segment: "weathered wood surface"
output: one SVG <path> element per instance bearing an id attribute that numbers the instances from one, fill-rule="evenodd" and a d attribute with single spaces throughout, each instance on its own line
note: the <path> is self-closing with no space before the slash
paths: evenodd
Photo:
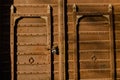
<path id="1" fill-rule="evenodd" d="M 47 6 L 50 5 L 51 9 L 51 18 L 52 24 L 51 22 L 52 30 L 52 46 L 57 46 L 61 50 L 59 54 L 52 54 L 51 60 L 48 54 L 50 53 L 46 48 L 47 40 L 48 42 L 48 37 L 46 36 L 46 32 L 47 28 L 45 27 L 46 23 L 47 22 L 43 19 L 35 18 L 25 18 L 19 21 L 17 25 L 16 35 L 17 37 L 17 46 L 18 52 L 16 52 L 17 56 L 17 61 L 15 61 L 18 66 L 16 70 L 15 71 L 18 75 L 17 79 L 20 80 L 26 80 L 26 75 L 28 76 L 28 80 L 34 79 L 35 80 L 48 78 L 52 77 L 52 80 L 57 80 L 65 78 L 69 80 L 85 79 L 100 80 L 114 80 L 115 78 L 118 80 L 120 79 L 120 27 L 120 8 L 120 1 L 116 0 L 97 0 L 99 1 L 93 0 L 86 1 L 84 0 L 66 0 L 65 2 L 65 6 L 61 1 L 62 4 L 59 4 L 58 0 L 14 0 L 13 3 L 16 8 L 16 13 L 20 14 L 19 15 L 23 14 L 27 15 L 28 14 L 37 14 L 41 13 L 46 14 L 47 12 Z M 0 72 L 4 75 L 5 75 L 9 76 L 10 72 L 10 59 L 10 51 L 9 47 L 10 43 L 9 44 L 10 38 L 9 40 L 10 33 L 9 35 L 10 30 L 9 25 L 10 27 L 10 17 L 9 19 L 10 13 L 10 6 L 12 3 L 12 1 L 5 2 L 4 0 L 0 0 L 1 7 L 0 9 L 2 9 L 0 13 L 1 18 L 0 19 L 1 24 L 0 22 L 1 27 L 0 30 L 1 42 L 0 40 L 1 48 L 1 58 L 1 62 L 0 64 L 4 67 L 1 67 L 2 72 Z M 76 27 L 80 27 L 76 29 L 77 33 L 76 38 L 75 36 L 75 26 L 73 14 L 73 7 L 74 3 L 77 7 L 77 12 L 81 12 L 82 15 L 86 14 L 86 15 L 79 19 L 78 26 Z M 113 26 L 112 24 L 113 29 L 111 30 L 108 17 L 109 17 L 108 12 L 109 14 L 108 8 L 109 4 L 111 4 L 113 8 L 112 14 Z M 60 13 L 61 10 L 60 5 L 64 6 L 65 12 Z M 114 32 L 113 38 L 115 45 L 113 45 L 111 36 Z M 116 74 L 112 76 L 112 73 L 114 73 L 114 70 L 112 70 L 115 66 Z M 50 67 L 48 62 L 52 62 L 52 68 Z M 94 15 L 87 15 L 91 13 L 95 13 L 94 14 Z M 65 28 L 65 34 L 64 31 L 60 31 L 60 30 L 64 30 L 63 28 Z M 36 51 L 35 53 L 31 52 L 31 50 Z M 3 76 L 3 80 L 7 78 Z M 96 14 L 98 14 L 101 13 L 101 15 L 95 15 Z M 64 39 L 66 43 L 64 45 Z M 46 73 L 50 71 L 52 72 L 50 73 Z M 48 76 L 51 74 L 53 76 Z M 115 58 L 115 61 L 112 59 Z M 64 20 L 63 18 L 65 18 L 65 22 Z M 61 21 L 59 20 L 63 20 L 63 22 Z M 62 66 L 59 64 L 63 64 Z M 75 41 L 73 40 L 78 39 Z M 63 58 L 61 57 L 66 56 Z M 65 58 L 65 63 L 64 61 Z M 29 76 L 34 76 L 32 77 Z"/>

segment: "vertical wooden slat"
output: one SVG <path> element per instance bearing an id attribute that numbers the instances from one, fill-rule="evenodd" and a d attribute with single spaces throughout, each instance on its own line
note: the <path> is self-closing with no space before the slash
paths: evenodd
<path id="1" fill-rule="evenodd" d="M 78 50 L 77 41 L 77 26 L 78 28 L 77 24 L 77 20 L 76 16 L 77 18 L 76 13 L 76 5 L 74 3 L 73 8 L 73 12 L 74 26 L 74 70 L 75 68 L 74 76 L 74 80 L 78 80 L 78 70 L 79 72 L 78 65 L 78 57 L 77 59 L 78 55 L 77 48 Z"/>
<path id="2" fill-rule="evenodd" d="M 47 10 L 48 14 L 48 18 L 47 23 L 48 23 L 46 27 L 47 27 L 47 31 L 48 39 L 48 48 L 51 49 L 52 49 L 52 44 L 51 40 L 52 42 L 51 37 L 52 37 L 51 34 L 52 36 L 51 29 L 51 8 L 49 4 L 47 8 L 48 8 L 48 12 Z M 48 54 L 50 59 L 50 80 L 52 80 L 52 72 L 51 69 L 52 71 L 51 65 L 52 67 L 52 63 L 51 60 L 52 62 L 51 57 L 51 53 L 52 55 L 51 50 L 49 50 L 50 52 L 50 54 Z"/>
<path id="3" fill-rule="evenodd" d="M 111 48 L 111 52 L 110 56 L 111 60 L 110 63 L 111 61 L 110 65 L 111 63 L 111 72 L 112 80 L 115 80 L 115 52 L 114 47 L 115 49 L 114 38 L 114 33 L 113 22 L 113 18 L 112 14 L 113 16 L 112 11 L 113 13 L 112 9 L 112 5 L 110 3 L 108 7 L 109 10 L 110 20 L 109 19 L 110 23 L 110 36 L 111 44 L 110 42 Z"/>
<path id="4" fill-rule="evenodd" d="M 59 80 L 66 80 L 66 76 L 64 75 L 66 75 L 65 70 L 66 72 L 65 67 L 65 18 L 64 20 L 65 16 L 65 10 L 64 12 L 65 8 L 65 1 L 63 0 L 58 0 L 58 22 L 59 36 Z"/>
<path id="5" fill-rule="evenodd" d="M 10 48 L 11 62 L 11 80 L 14 80 L 14 27 L 13 29 L 14 25 L 14 19 L 12 15 L 13 15 L 14 11 L 14 6 L 12 4 L 11 8 L 10 21 Z"/>

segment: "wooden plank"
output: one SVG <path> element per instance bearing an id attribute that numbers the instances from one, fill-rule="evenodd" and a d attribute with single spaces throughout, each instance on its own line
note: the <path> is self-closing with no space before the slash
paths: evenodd
<path id="1" fill-rule="evenodd" d="M 80 70 L 91 69 L 95 70 L 98 69 L 105 69 L 103 70 L 108 69 L 109 69 L 109 71 L 111 66 L 109 65 L 110 61 L 111 60 L 105 61 L 98 61 L 96 58 L 96 61 L 93 61 L 92 59 L 88 61 L 80 61 Z M 82 73 L 81 75 L 83 75 Z M 86 65 L 86 63 L 87 63 L 87 64 Z"/>
<path id="2" fill-rule="evenodd" d="M 94 5 L 99 4 L 97 5 L 102 4 L 115 3 L 120 3 L 118 0 L 97 0 L 99 1 L 91 0 L 87 1 L 83 0 L 73 0 L 75 1 L 71 0 L 67 0 L 68 2 L 69 3 L 74 4 L 72 3 L 79 4 L 79 3 L 86 4 L 93 4 Z"/>
<path id="3" fill-rule="evenodd" d="M 28 73 L 37 72 L 35 73 L 40 72 L 45 72 L 45 71 L 49 73 L 50 73 L 49 70 L 50 68 L 48 64 L 43 64 L 39 65 L 37 64 L 35 65 L 18 65 L 18 69 L 16 69 L 20 72 L 24 72 L 25 73 L 26 72 Z M 34 68 L 33 69 L 33 67 L 34 67 Z"/>
<path id="4" fill-rule="evenodd" d="M 111 76 L 110 71 L 111 70 L 100 70 L 96 71 L 81 71 L 80 74 L 80 78 L 83 79 L 89 79 L 93 80 L 94 79 L 98 80 L 98 79 L 102 80 L 104 78 L 110 78 L 109 80 L 111 80 Z M 105 80 L 106 79 L 104 79 L 104 80 Z"/>
<path id="5" fill-rule="evenodd" d="M 73 45 L 75 46 L 73 47 L 74 53 L 74 79 L 77 80 L 79 79 L 79 75 L 78 77 L 79 73 L 78 70 L 79 72 L 78 63 L 78 40 L 77 42 L 78 38 L 77 34 L 78 32 L 78 21 L 76 17 L 77 17 L 76 12 L 77 8 L 76 10 L 76 5 L 73 5 L 73 17 L 74 21 L 73 19 L 74 23 L 74 31 L 73 29 L 74 33 L 73 32 L 74 36 L 74 41 L 73 39 L 74 43 Z"/>
<path id="6" fill-rule="evenodd" d="M 96 56 L 97 60 L 101 60 L 108 59 L 109 61 L 110 57 L 109 55 L 110 51 L 100 51 L 102 50 L 98 51 L 90 51 L 84 50 L 86 51 L 81 51 L 79 52 L 80 56 L 79 54 L 80 60 L 93 60 L 91 58 L 94 54 Z M 84 56 L 85 56 L 85 57 L 84 58 Z M 90 58 L 90 56 L 91 56 L 91 57 Z"/>
<path id="7" fill-rule="evenodd" d="M 111 4 L 109 4 L 108 7 L 109 15 L 110 29 L 110 39 L 111 43 L 110 41 L 111 51 L 110 55 L 111 61 L 110 62 L 111 68 L 111 72 L 112 80 L 115 80 L 115 49 L 114 51 L 115 46 L 114 41 L 114 34 L 113 21 L 113 8 Z"/>
<path id="8" fill-rule="evenodd" d="M 47 25 L 46 24 L 47 30 L 47 42 L 46 40 L 47 44 L 47 48 L 52 49 L 52 43 L 53 45 L 52 38 L 52 25 L 51 14 L 52 16 L 51 11 L 51 6 L 49 5 L 48 4 L 47 9 L 48 18 L 47 19 L 49 20 L 46 21 Z M 52 54 L 51 49 L 48 54 L 49 59 L 48 60 L 49 65 L 48 63 L 49 67 L 49 73 L 50 71 L 49 76 L 50 78 L 48 79 L 52 80 L 53 76 L 52 75 L 52 61 L 51 57 L 52 59 Z"/>
<path id="9" fill-rule="evenodd" d="M 44 74 L 25 74 L 27 75 L 24 74 L 18 75 L 17 80 L 27 80 L 25 79 L 32 80 L 30 79 L 36 80 L 40 80 L 38 79 L 45 80 L 50 80 L 50 77 L 49 79 L 50 76 L 49 77 L 47 73 L 47 76 L 44 72 Z"/>
<path id="10" fill-rule="evenodd" d="M 59 48 L 59 80 L 66 80 L 66 65 L 65 67 L 66 63 L 65 65 L 66 60 L 65 62 L 66 55 L 65 51 L 66 49 L 65 44 L 66 46 L 65 41 L 65 29 L 66 31 L 65 24 L 65 1 L 63 0 L 58 0 L 58 20 L 59 24 L 58 22 L 59 34 L 59 46 L 58 44 Z"/>
<path id="11" fill-rule="evenodd" d="M 107 12 L 107 5 L 103 4 L 96 4 L 98 3 L 94 4 L 89 4 L 85 3 L 87 4 L 81 3 L 71 3 L 69 4 L 70 3 L 67 4 L 68 8 L 67 11 L 68 9 L 68 13 L 71 13 L 72 11 L 72 5 L 75 4 L 78 6 L 78 12 L 85 12 L 83 13 L 88 12 Z"/>
<path id="12" fill-rule="evenodd" d="M 22 0 L 18 1 L 20 0 L 14 0 L 14 4 L 54 4 L 58 2 L 58 0 L 43 0 L 45 1 L 41 0 L 32 0 L 26 1 Z"/>
<path id="13" fill-rule="evenodd" d="M 13 28 L 14 24 L 14 17 L 12 15 L 14 12 L 14 6 L 12 4 L 11 8 L 10 21 L 10 48 L 11 62 L 11 80 L 14 80 L 14 26 Z"/>

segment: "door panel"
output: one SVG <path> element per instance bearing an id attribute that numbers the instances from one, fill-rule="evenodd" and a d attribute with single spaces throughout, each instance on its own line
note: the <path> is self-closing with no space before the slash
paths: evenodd
<path id="1" fill-rule="evenodd" d="M 79 80 L 113 80 L 115 79 L 115 75 L 114 77 L 115 72 L 114 67 L 115 67 L 114 60 L 114 45 L 113 40 L 114 42 L 113 35 L 113 28 L 111 19 L 111 9 L 109 4 L 108 9 L 106 12 L 101 10 L 94 10 L 95 6 L 93 8 L 92 4 L 89 9 L 84 7 L 83 5 L 73 5 L 73 18 L 70 17 L 72 13 L 71 10 L 69 12 L 70 4 L 68 7 L 69 14 L 68 12 L 68 19 L 70 18 L 72 20 L 68 20 L 68 25 L 69 24 L 73 24 L 68 26 L 68 65 L 68 70 L 69 79 Z M 71 75 L 71 71 L 73 73 L 72 75 L 74 75 L 72 78 Z M 84 8 L 84 10 L 83 11 L 80 9 Z"/>
<path id="2" fill-rule="evenodd" d="M 50 8 L 48 5 L 48 13 L 44 14 L 23 14 L 11 13 L 11 47 L 11 58 L 13 58 L 12 67 L 13 72 L 12 75 L 12 79 L 15 80 L 47 80 L 51 80 L 51 27 L 50 12 Z"/>
<path id="3" fill-rule="evenodd" d="M 111 56 L 114 54 L 111 49 L 114 46 L 112 45 L 111 44 L 113 40 L 111 40 L 112 35 L 110 34 L 113 33 L 109 30 L 111 30 L 111 24 L 109 18 L 110 20 L 110 16 L 108 13 L 108 17 L 104 16 L 104 13 L 102 17 L 100 13 L 100 16 L 95 14 L 92 16 L 90 16 L 94 13 L 92 13 L 85 15 L 86 14 L 82 14 L 86 16 L 85 17 L 80 15 L 78 23 L 76 24 L 77 30 L 76 29 L 77 33 L 76 36 L 78 40 L 77 41 L 77 47 L 79 54 L 76 55 L 77 56 L 79 55 L 80 57 L 78 60 L 79 63 L 76 65 L 80 65 L 78 67 L 78 71 L 80 68 L 80 79 L 102 79 L 100 80 L 108 79 L 112 79 L 110 80 L 114 79 L 112 73 L 113 69 L 112 67 L 114 66 L 113 63 L 111 65 L 111 61 L 113 60 Z M 91 54 L 86 59 L 86 55 L 82 56 L 81 53 L 82 51 L 82 54 L 87 53 Z M 107 58 L 97 57 L 99 56 L 98 53 L 99 53 L 103 56 L 105 55 L 109 57 Z M 88 34 L 86 35 L 90 38 L 87 38 L 86 40 L 83 40 L 84 34 Z M 90 34 L 94 34 L 96 38 L 96 39 L 93 40 L 93 36 L 90 37 L 89 35 Z M 81 23 L 85 23 L 87 25 L 81 25 Z M 108 55 L 106 52 L 106 51 L 110 53 Z M 103 39 L 106 37 L 107 37 L 107 39 Z M 85 59 L 81 59 L 81 57 L 84 58 Z M 107 26 L 102 26 L 102 25 L 106 25 Z M 98 23 L 100 24 L 95 24 Z M 91 27 L 92 25 L 92 29 Z M 76 16 L 77 18 L 77 15 Z"/>
<path id="4" fill-rule="evenodd" d="M 110 33 L 108 28 L 106 31 L 97 29 L 97 25 L 98 27 L 99 25 L 92 23 L 93 24 L 90 24 L 94 29 L 89 30 L 89 25 L 87 29 L 82 29 L 82 30 L 80 29 L 77 31 L 79 36 L 78 39 L 80 41 L 76 42 L 78 43 L 79 51 L 78 51 L 80 56 L 79 61 L 79 65 L 78 69 L 80 69 L 80 79 L 99 79 L 103 80 L 109 78 L 111 78 L 111 67 L 112 65 L 110 64 L 111 60 L 110 57 L 110 53 L 108 54 L 103 51 L 106 51 L 111 52 L 110 45 L 111 47 L 110 42 L 110 37 L 109 35 Z M 92 17 L 86 17 L 86 18 L 91 21 L 87 21 L 86 19 L 86 22 L 96 22 L 96 20 L 94 20 L 98 17 L 94 17 L 94 16 Z M 107 56 L 110 58 L 106 59 L 106 58 L 104 59 L 101 57 L 98 58 L 98 54 L 97 54 L 98 52 L 102 54 L 100 55 L 104 55 L 103 56 L 107 54 Z M 93 40 L 92 38 L 93 36 L 90 37 L 89 35 L 90 34 L 94 34 L 96 38 L 96 39 Z M 83 55 L 80 55 L 85 53 L 89 53 L 90 55 L 90 56 L 86 58 L 86 55 L 82 56 Z M 86 40 L 83 40 L 84 34 L 88 34 L 86 35 L 90 38 L 87 38 Z M 85 26 L 87 25 L 81 25 L 77 26 L 80 28 Z M 108 37 L 108 39 L 104 39 L 104 41 L 100 35 L 104 36 L 103 37 L 103 38 Z M 82 19 L 85 19 L 83 18 L 82 18 L 79 23 L 80 24 L 82 23 Z M 108 19 L 104 19 L 104 17 L 100 17 L 103 18 L 103 21 Z M 104 23 L 100 23 L 103 24 L 104 26 Z M 106 24 L 110 25 L 107 23 L 106 23 Z M 110 28 L 107 26 L 106 26 L 106 27 Z M 101 38 L 100 40 L 98 39 Z M 99 21 L 99 18 L 98 19 Z M 101 27 L 102 29 L 102 26 Z M 83 58 L 85 59 L 82 59 Z"/>

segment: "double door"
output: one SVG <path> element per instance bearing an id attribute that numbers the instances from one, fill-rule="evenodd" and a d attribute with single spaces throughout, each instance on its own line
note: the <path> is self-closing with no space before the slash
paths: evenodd
<path id="1" fill-rule="evenodd" d="M 25 6 L 17 5 L 16 12 L 15 9 L 16 6 L 11 6 L 11 30 L 10 34 L 11 58 L 11 72 L 12 80 L 115 80 L 115 47 L 113 22 L 112 5 L 88 5 L 70 4 L 65 7 L 64 1 L 60 1 L 59 6 L 58 4 L 56 9 L 55 7 L 56 5 L 29 5 Z M 23 10 L 24 14 L 18 10 L 22 10 L 23 6 L 25 9 Z M 54 14 L 54 10 L 57 11 L 57 17 L 55 16 L 56 14 Z M 34 12 L 28 10 L 27 12 L 27 9 L 32 9 L 33 11 Z M 97 10 L 93 10 L 96 9 L 97 7 Z M 24 7 L 29 7 L 27 8 Z M 37 10 L 42 10 L 40 11 Z"/>

